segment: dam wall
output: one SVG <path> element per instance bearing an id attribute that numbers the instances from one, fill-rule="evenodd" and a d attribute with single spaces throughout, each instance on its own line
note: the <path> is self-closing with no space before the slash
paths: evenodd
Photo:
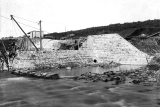
<path id="1" fill-rule="evenodd" d="M 109 62 L 113 61 L 114 62 L 122 64 L 128 64 L 143 65 L 147 64 L 150 60 L 150 56 L 143 52 L 142 52 L 139 50 L 129 42 L 119 35 L 117 34 L 104 34 L 100 35 L 94 35 L 88 36 L 87 40 L 83 45 L 81 49 L 84 50 L 88 51 L 88 54 L 94 59 L 98 62 L 101 63 L 108 61 Z"/>
<path id="2" fill-rule="evenodd" d="M 74 64 L 78 64 L 80 65 L 88 63 L 105 63 L 105 64 L 113 62 L 122 64 L 141 65 L 145 65 L 150 61 L 151 57 L 145 53 L 144 53 L 140 51 L 130 43 L 118 34 L 104 34 L 100 35 L 94 35 L 88 36 L 86 40 L 82 45 L 82 47 L 78 50 L 61 50 L 37 51 L 39 52 L 33 51 L 25 51 L 17 52 L 17 56 L 10 64 L 13 68 L 18 69 L 22 69 L 27 68 L 31 69 L 42 68 L 48 68 L 46 67 L 54 68 L 58 65 L 64 65 L 69 63 Z"/>
<path id="3" fill-rule="evenodd" d="M 29 69 L 27 68 L 31 69 L 48 68 L 54 68 L 58 66 L 59 65 L 65 65 L 70 63 L 72 64 L 74 64 L 72 63 L 81 65 L 89 62 L 93 59 L 85 53 L 87 52 L 76 50 L 59 50 L 57 51 L 37 51 L 39 52 L 33 51 L 25 51 L 17 52 L 18 55 L 17 56 L 13 61 L 14 62 L 10 62 L 10 65 L 15 69 L 25 69 L 23 68 Z"/>

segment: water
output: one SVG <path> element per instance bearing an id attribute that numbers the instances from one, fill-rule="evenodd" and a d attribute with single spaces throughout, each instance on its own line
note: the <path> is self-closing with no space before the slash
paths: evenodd
<path id="1" fill-rule="evenodd" d="M 68 70 L 65 68 L 64 69 L 50 70 L 51 71 L 57 73 L 61 76 L 78 76 L 85 73 L 89 72 L 96 73 L 100 73 L 101 74 L 108 71 L 123 71 L 135 69 L 142 67 L 144 65 L 120 65 L 120 66 L 107 69 L 105 69 L 101 67 L 87 67 L 79 68 Z"/>
<path id="2" fill-rule="evenodd" d="M 0 107 L 156 107 L 160 106 L 160 87 L 156 86 L 152 87 L 152 86 L 149 87 L 136 85 L 132 85 L 124 84 L 116 86 L 115 85 L 111 85 L 111 83 L 99 82 L 91 82 L 77 81 L 61 79 L 62 80 L 52 80 L 40 79 L 21 77 L 17 77 L 6 72 L 0 72 Z M 101 71 L 101 68 L 96 68 L 97 70 L 94 71 L 95 68 L 90 68 L 87 70 L 95 72 L 101 73 L 107 70 L 107 69 Z M 73 74 L 74 70 L 65 70 L 65 72 L 73 72 L 71 73 L 65 73 L 67 74 L 62 73 L 62 74 L 67 75 L 71 74 L 74 75 L 78 75 L 78 73 Z M 86 71 L 82 71 L 85 69 L 83 67 L 80 71 L 83 72 L 88 72 Z M 64 72 L 63 70 L 60 72 Z M 74 71 L 78 72 L 77 70 Z"/>

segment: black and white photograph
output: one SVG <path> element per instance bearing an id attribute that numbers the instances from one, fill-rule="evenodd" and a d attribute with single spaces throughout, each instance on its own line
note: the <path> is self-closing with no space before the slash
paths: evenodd
<path id="1" fill-rule="evenodd" d="M 160 0 L 0 0 L 0 107 L 160 107 Z"/>

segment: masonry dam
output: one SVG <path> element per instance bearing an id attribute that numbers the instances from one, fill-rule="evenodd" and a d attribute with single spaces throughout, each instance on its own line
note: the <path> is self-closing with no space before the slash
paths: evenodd
<path id="1" fill-rule="evenodd" d="M 56 64 L 59 64 L 64 65 L 68 63 L 88 64 L 89 63 L 98 63 L 96 64 L 103 63 L 108 64 L 112 62 L 118 63 L 120 64 L 139 65 L 145 65 L 150 61 L 151 57 L 145 53 L 144 53 L 139 50 L 126 40 L 124 38 L 117 34 L 103 34 L 99 35 L 91 35 L 87 37 L 86 41 L 84 41 L 81 47 L 77 50 L 53 50 L 33 51 L 21 51 L 17 52 L 17 55 L 13 61 L 14 62 L 10 62 L 10 65 L 15 69 L 34 69 L 43 67 L 47 67 L 54 68 Z M 43 44 L 45 48 L 45 46 L 43 43 L 42 46 Z"/>

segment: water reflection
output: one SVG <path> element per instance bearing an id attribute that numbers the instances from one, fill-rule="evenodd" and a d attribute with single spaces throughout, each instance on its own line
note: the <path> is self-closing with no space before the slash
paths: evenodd
<path id="1" fill-rule="evenodd" d="M 124 71 L 128 70 L 137 69 L 143 66 L 141 65 L 119 65 L 121 66 L 105 69 L 107 68 L 97 67 L 87 67 L 79 68 L 68 70 L 64 68 L 65 69 L 61 69 L 55 70 L 54 68 L 54 72 L 57 73 L 61 76 L 78 76 L 85 73 L 89 72 L 102 74 L 103 73 L 109 71 Z"/>
<path id="2" fill-rule="evenodd" d="M 120 66 L 107 69 L 107 71 L 121 71 L 132 70 L 137 69 L 144 66 L 145 65 L 120 65 Z"/>

